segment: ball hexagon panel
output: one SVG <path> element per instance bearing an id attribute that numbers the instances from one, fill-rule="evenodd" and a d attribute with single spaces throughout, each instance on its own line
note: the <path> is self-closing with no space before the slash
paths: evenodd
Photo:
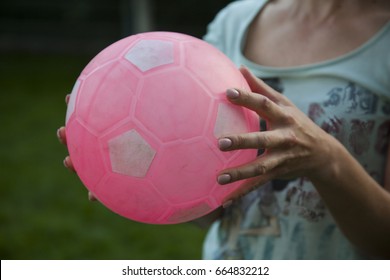
<path id="1" fill-rule="evenodd" d="M 172 42 L 160 40 L 155 40 L 141 39 L 126 53 L 125 58 L 143 72 L 145 72 L 152 69 L 163 65 L 170 64 L 174 62 L 174 47 Z"/>
<path id="2" fill-rule="evenodd" d="M 93 191 L 97 183 L 103 178 L 106 173 L 106 169 L 101 154 L 99 142 L 98 138 L 91 133 L 81 124 L 76 119 L 72 119 L 67 125 L 66 128 L 68 148 L 72 161 L 76 170 L 83 170 L 83 172 L 78 174 L 82 182 L 92 191 Z"/>
<path id="3" fill-rule="evenodd" d="M 82 87 L 83 94 L 79 96 L 78 104 L 76 104 L 76 114 L 96 133 L 100 133 L 110 128 L 129 115 L 131 106 L 138 81 L 137 77 L 131 73 L 129 69 L 123 65 L 117 62 L 113 62 L 101 68 L 94 73 L 93 78 L 89 77 L 83 82 Z"/>
<path id="4" fill-rule="evenodd" d="M 200 43 L 192 41 L 190 42 L 183 42 L 185 54 L 185 65 L 190 71 L 194 73 L 197 78 L 210 90 L 212 97 L 219 98 L 225 98 L 224 94 L 227 89 L 225 84 L 229 83 L 229 87 L 240 87 L 245 85 L 243 77 L 237 73 L 238 71 L 235 65 L 231 61 L 227 62 L 223 54 L 217 49 L 210 49 L 210 46 L 204 42 Z M 204 71 L 204 69 L 219 69 L 216 71 Z"/>
<path id="5" fill-rule="evenodd" d="M 128 131 L 109 140 L 108 145 L 112 171 L 124 175 L 132 176 L 141 178 L 145 177 L 156 153 L 156 152 L 140 134 L 134 129 Z"/>
<path id="6" fill-rule="evenodd" d="M 161 141 L 166 142 L 172 141 L 178 139 L 189 139 L 193 137 L 202 135 L 210 111 L 212 107 L 213 101 L 207 94 L 203 88 L 187 73 L 178 69 L 173 69 L 173 71 L 165 71 L 145 78 L 144 83 L 136 109 L 135 116 L 148 130 L 153 132 Z M 155 107 L 156 110 L 150 109 Z"/>
<path id="7" fill-rule="evenodd" d="M 202 202 L 193 203 L 189 203 L 185 205 L 180 205 L 180 208 L 179 206 L 173 207 L 173 214 L 170 215 L 167 219 L 168 222 L 171 223 L 185 222 L 193 220 L 202 216 L 206 213 L 207 213 L 211 211 L 216 207 L 210 207 L 210 206 L 206 201 L 202 201 Z"/>
<path id="8" fill-rule="evenodd" d="M 127 39 L 122 39 L 112 44 L 103 50 L 89 62 L 87 66 L 82 71 L 81 75 L 88 75 L 97 70 L 106 64 L 119 58 L 122 52 L 123 52 L 129 47 L 129 43 Z"/>
<path id="9" fill-rule="evenodd" d="M 171 145 L 164 145 L 159 152 L 159 156 L 149 170 L 152 175 L 151 180 L 170 202 L 175 203 L 183 203 L 207 197 L 216 183 L 216 173 L 223 168 L 223 162 L 217 157 L 213 151 L 215 147 L 210 146 L 202 139 L 191 141 L 186 141 L 181 143 L 177 142 Z"/>
<path id="10" fill-rule="evenodd" d="M 213 190 L 210 192 L 210 196 L 220 205 L 225 201 L 227 196 L 232 193 L 239 187 L 242 182 L 235 182 L 230 184 L 222 186 L 222 187 L 219 185 L 215 186 Z"/>
<path id="11" fill-rule="evenodd" d="M 153 223 L 159 223 L 159 219 L 170 210 L 170 204 L 157 192 L 152 184 L 147 180 L 143 180 L 135 178 L 128 179 L 129 177 L 118 174 L 112 174 L 103 180 L 96 186 L 95 195 L 104 205 L 113 211 L 132 220 Z"/>

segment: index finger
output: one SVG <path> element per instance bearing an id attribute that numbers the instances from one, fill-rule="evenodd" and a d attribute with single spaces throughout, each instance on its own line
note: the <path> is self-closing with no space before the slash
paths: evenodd
<path id="1" fill-rule="evenodd" d="M 228 89 L 226 94 L 230 102 L 237 105 L 243 106 L 257 113 L 261 117 L 266 120 L 271 120 L 276 121 L 284 118 L 284 113 L 281 107 L 267 97 L 263 95 L 251 92 L 241 89 Z"/>
<path id="2" fill-rule="evenodd" d="M 290 103 L 287 98 L 285 98 L 282 94 L 278 92 L 268 85 L 262 80 L 257 77 L 247 68 L 241 65 L 240 70 L 240 71 L 246 80 L 249 86 L 253 92 L 260 94 L 265 96 L 271 100 L 276 103 L 285 104 L 285 105 L 290 104 Z"/>

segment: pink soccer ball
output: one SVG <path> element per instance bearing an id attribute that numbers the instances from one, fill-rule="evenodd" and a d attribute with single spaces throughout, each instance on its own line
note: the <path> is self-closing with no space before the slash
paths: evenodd
<path id="1" fill-rule="evenodd" d="M 240 183 L 221 186 L 216 183 L 217 173 L 227 167 L 244 164 L 256 157 L 257 150 L 243 150 L 231 152 L 220 152 L 216 139 L 224 135 L 260 130 L 258 116 L 249 110 L 231 104 L 226 100 L 225 92 L 228 87 L 250 88 L 234 64 L 220 51 L 203 41 L 184 34 L 165 32 L 150 32 L 127 37 L 111 45 L 98 54 L 83 70 L 73 87 L 66 115 L 66 127 L 68 150 L 77 173 L 84 185 L 109 209 L 129 219 L 145 223 L 170 224 L 189 221 L 205 215 L 220 206 L 225 197 L 235 190 Z"/>

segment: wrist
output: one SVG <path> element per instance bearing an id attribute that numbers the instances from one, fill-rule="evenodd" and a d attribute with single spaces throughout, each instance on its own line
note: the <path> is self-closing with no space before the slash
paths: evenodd
<path id="1" fill-rule="evenodd" d="M 320 163 L 315 169 L 310 171 L 307 177 L 315 184 L 325 184 L 339 177 L 341 171 L 342 163 L 342 159 L 345 155 L 346 151 L 345 147 L 336 139 L 332 135 L 327 134 L 324 144 L 320 153 L 318 156 L 321 158 Z"/>

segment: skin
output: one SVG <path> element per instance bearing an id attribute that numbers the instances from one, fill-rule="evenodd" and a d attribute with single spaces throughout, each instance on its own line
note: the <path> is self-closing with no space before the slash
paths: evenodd
<path id="1" fill-rule="evenodd" d="M 252 61 L 264 66 L 287 67 L 311 64 L 335 58 L 351 51 L 362 45 L 378 32 L 390 19 L 390 1 L 384 0 L 325 0 L 321 1 L 315 0 L 274 0 L 267 3 L 266 5 L 253 21 L 249 28 L 244 51 L 245 56 Z"/>
<path id="2" fill-rule="evenodd" d="M 268 86 L 261 80 L 252 75 L 246 67 L 239 69 L 250 86 L 251 92 L 240 89 L 227 89 L 226 98 L 232 103 L 252 110 L 267 122 L 267 131 L 228 136 L 217 140 L 221 151 L 228 151 L 242 149 L 265 149 L 265 153 L 253 161 L 241 166 L 229 168 L 220 172 L 216 180 L 222 185 L 242 180 L 242 187 L 225 199 L 224 207 L 229 206 L 232 202 L 250 191 L 256 186 L 277 178 L 306 177 L 311 180 L 339 226 L 349 240 L 372 256 L 380 258 L 390 258 L 390 148 L 388 152 L 384 184 L 380 185 L 370 177 L 362 167 L 337 140 L 322 130 L 285 97 Z M 288 67 L 314 63 L 335 58 L 355 49 L 368 40 L 385 24 L 390 20 L 390 1 L 329 0 L 325 1 L 311 0 L 274 0 L 269 3 L 250 25 L 244 50 L 245 56 L 254 62 L 265 66 Z M 203 225 L 216 219 L 222 211 L 220 209 L 198 221 Z M 60 141 L 66 145 L 65 128 L 61 127 L 57 132 Z M 74 171 L 69 155 L 64 161 L 66 167 Z M 88 199 L 96 200 L 91 192 Z"/>

